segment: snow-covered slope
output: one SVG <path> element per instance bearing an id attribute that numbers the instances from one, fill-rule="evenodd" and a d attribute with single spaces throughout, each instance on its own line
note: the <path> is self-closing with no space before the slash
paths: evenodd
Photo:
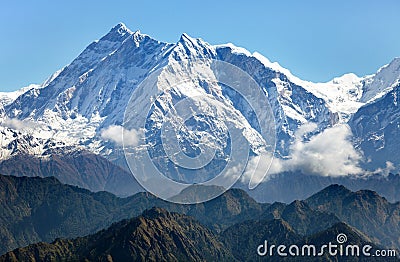
<path id="1" fill-rule="evenodd" d="M 40 88 L 41 86 L 42 85 L 32 84 L 12 92 L 0 92 L 0 107 L 3 107 L 10 104 L 15 101 L 18 97 L 29 90 L 34 89 Z"/>
<path id="2" fill-rule="evenodd" d="M 396 86 L 399 84 L 400 78 L 400 58 L 396 58 L 389 63 L 389 64 L 384 66 L 380 68 L 376 74 L 372 76 L 366 77 L 363 84 L 363 94 L 360 101 L 366 103 L 371 103 L 377 99 L 382 97 L 389 92 Z"/>
<path id="3" fill-rule="evenodd" d="M 347 122 L 350 116 L 358 110 L 364 103 L 360 102 L 360 99 L 362 95 L 362 84 L 363 78 L 360 78 L 353 73 L 349 73 L 325 83 L 310 83 L 308 82 L 304 84 L 305 88 L 319 97 L 325 100 L 328 104 L 330 109 L 334 112 L 339 113 L 341 122 Z"/>
<path id="4" fill-rule="evenodd" d="M 174 65 L 187 59 L 217 60 L 234 65 L 246 72 L 253 78 L 266 94 L 275 119 L 276 131 L 276 155 L 283 158 L 287 157 L 299 126 L 309 123 L 315 124 L 317 133 L 340 122 L 346 122 L 363 106 L 372 103 L 390 91 L 398 80 L 400 75 L 398 72 L 399 58 L 394 61 L 374 75 L 360 78 L 353 74 L 347 74 L 326 83 L 313 83 L 296 78 L 286 69 L 257 53 L 252 54 L 246 50 L 230 44 L 213 46 L 202 40 L 183 34 L 176 43 L 167 43 L 161 42 L 137 31 L 133 32 L 122 24 L 117 24 L 108 34 L 90 44 L 81 54 L 68 65 L 54 74 L 41 86 L 28 89 L 16 94 L 2 94 L 3 116 L 1 120 L 5 141 L 2 145 L 1 157 L 8 157 L 17 152 L 9 143 L 20 144 L 22 148 L 32 146 L 30 140 L 40 145 L 26 152 L 37 155 L 44 154 L 46 142 L 58 144 L 61 140 L 64 146 L 79 147 L 107 157 L 118 162 L 122 160 L 121 147 L 112 136 L 104 137 L 104 131 L 123 124 L 125 110 L 132 95 L 143 80 L 158 69 L 170 66 L 176 76 L 184 77 L 191 73 L 184 67 Z M 210 147 L 216 148 L 219 153 L 219 161 L 225 159 L 228 147 L 225 132 L 227 127 L 223 124 L 222 115 L 236 127 L 245 129 L 244 138 L 249 142 L 253 154 L 259 154 L 258 149 L 265 144 L 260 137 L 257 121 L 242 98 L 214 83 L 215 78 L 210 71 L 210 62 L 204 71 L 210 73 L 209 81 L 193 82 L 186 86 L 175 86 L 169 89 L 158 89 L 163 91 L 162 101 L 149 116 L 154 126 L 148 128 L 149 143 L 153 143 L 153 157 L 160 157 L 160 150 L 155 150 L 160 140 L 160 123 L 163 119 L 166 109 L 172 111 L 176 110 L 174 104 L 178 99 L 189 98 L 198 104 L 204 104 L 214 109 L 212 116 L 196 118 L 191 125 L 204 128 L 200 130 L 182 130 L 181 141 L 188 152 L 199 152 L 199 141 L 211 140 Z M 139 104 L 153 98 L 143 90 L 142 94 L 133 98 Z M 160 161 L 159 165 L 168 169 L 169 162 Z M 178 118 L 171 115 L 171 123 L 179 124 Z M 144 107 L 138 110 L 144 114 L 149 111 Z M 170 171 L 182 179 L 182 173 Z M 192 97 L 192 92 L 197 92 L 197 98 Z M 22 139 L 29 134 L 31 139 Z M 21 139 L 14 139 L 16 133 Z M 35 123 L 33 128 L 28 123 Z"/>
<path id="5" fill-rule="evenodd" d="M 268 67 L 274 70 L 282 73 L 292 82 L 304 88 L 325 101 L 331 111 L 340 114 L 340 122 L 348 122 L 351 116 L 359 110 L 363 105 L 370 104 L 382 97 L 392 90 L 400 82 L 400 58 L 396 58 L 387 65 L 380 68 L 376 74 L 359 77 L 353 73 L 344 74 L 343 76 L 333 78 L 332 80 L 325 83 L 315 83 L 302 80 L 292 74 L 288 69 L 284 68 L 276 62 L 271 62 L 259 53 L 252 54 Z"/>
<path id="6" fill-rule="evenodd" d="M 367 159 L 369 160 L 367 164 L 370 168 L 383 167 L 387 166 L 392 171 L 398 170 L 398 166 L 400 162 L 399 146 L 400 140 L 400 109 L 399 105 L 400 89 L 400 83 L 397 83 L 389 92 L 380 97 L 376 98 L 371 102 L 360 108 L 352 117 L 349 123 L 357 139 L 356 144 L 364 153 Z M 379 97 L 382 93 L 380 91 L 378 95 Z"/>

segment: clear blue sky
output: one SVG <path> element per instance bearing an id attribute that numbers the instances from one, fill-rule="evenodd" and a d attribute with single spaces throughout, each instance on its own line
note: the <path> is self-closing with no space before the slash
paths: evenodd
<path id="1" fill-rule="evenodd" d="M 117 1 L 17 1 L 1 1 L 0 14 L 0 91 L 14 90 L 32 83 L 40 83 L 55 71 L 72 61 L 88 44 L 104 35 L 118 22 L 123 22 L 132 30 L 139 30 L 161 41 L 176 42 L 183 31 L 194 37 L 200 37 L 212 44 L 218 44 L 231 42 L 252 52 L 257 51 L 273 61 L 277 61 L 302 79 L 316 81 L 327 81 L 346 72 L 353 72 L 359 75 L 374 73 L 379 67 L 390 62 L 393 58 L 400 55 L 400 1 L 371 1 L 365 0 L 355 1 L 310 1 L 217 1 Z"/>

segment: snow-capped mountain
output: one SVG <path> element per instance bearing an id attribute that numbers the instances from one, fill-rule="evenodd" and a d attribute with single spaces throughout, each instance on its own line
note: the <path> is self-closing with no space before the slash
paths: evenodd
<path id="1" fill-rule="evenodd" d="M 171 44 L 161 42 L 139 32 L 132 32 L 120 23 L 98 41 L 92 43 L 69 65 L 64 68 L 53 80 L 47 83 L 45 87 L 31 89 L 22 95 L 15 101 L 4 107 L 9 118 L 28 119 L 44 124 L 46 133 L 55 140 L 61 140 L 74 145 L 81 145 L 95 152 L 110 152 L 104 149 L 104 142 L 99 136 L 100 130 L 111 125 L 120 125 L 123 120 L 123 115 L 130 96 L 139 83 L 155 68 L 187 58 L 198 58 L 219 59 L 236 65 L 250 73 L 263 88 L 268 92 L 274 112 L 278 120 L 279 130 L 283 138 L 287 143 L 297 126 L 308 121 L 317 122 L 323 129 L 336 121 L 335 115 L 331 114 L 324 101 L 301 87 L 291 83 L 283 73 L 274 70 L 261 62 L 254 56 L 239 48 L 229 45 L 212 46 L 200 39 L 195 39 L 183 34 L 177 43 Z M 284 146 L 280 149 L 284 152 Z M 257 70 L 248 70 L 252 68 Z"/>
<path id="2" fill-rule="evenodd" d="M 318 127 L 312 132 L 319 133 L 339 123 L 349 123 L 353 128 L 358 145 L 363 141 L 367 141 L 375 131 L 375 125 L 365 122 L 360 115 L 365 115 L 369 108 L 378 108 L 387 112 L 384 118 L 376 120 L 383 124 L 388 118 L 398 122 L 398 116 L 391 113 L 399 108 L 393 102 L 389 108 L 382 101 L 393 93 L 400 79 L 399 58 L 382 68 L 374 75 L 364 77 L 348 74 L 326 83 L 313 83 L 299 79 L 277 63 L 273 63 L 258 53 L 251 54 L 246 50 L 230 44 L 218 45 L 211 45 L 201 39 L 193 38 L 184 33 L 176 43 L 164 43 L 139 32 L 132 32 L 124 24 L 117 24 L 108 34 L 90 44 L 76 59 L 52 76 L 44 84 L 19 91 L 14 94 L 0 94 L 0 105 L 3 105 L 1 122 L 2 130 L 1 159 L 7 158 L 18 152 L 14 148 L 28 148 L 32 146 L 35 150 L 26 150 L 29 154 L 40 155 L 45 152 L 46 143 L 58 143 L 62 141 L 63 145 L 82 148 L 104 156 L 118 163 L 122 162 L 121 146 L 108 136 L 104 137 L 104 130 L 123 125 L 125 111 L 132 95 L 144 79 L 159 69 L 170 66 L 176 76 L 187 76 L 186 68 L 173 65 L 188 59 L 215 60 L 229 63 L 243 70 L 253 78 L 266 94 L 275 119 L 276 135 L 276 155 L 282 158 L 290 157 L 290 150 L 299 127 L 312 123 Z M 176 100 L 189 98 L 198 104 L 205 104 L 210 108 L 215 109 L 213 115 L 199 117 L 191 123 L 194 130 L 186 129 L 181 131 L 181 142 L 186 151 L 195 155 L 199 150 L 199 142 L 207 138 L 211 147 L 215 147 L 218 153 L 214 167 L 226 158 L 229 140 L 226 136 L 227 127 L 221 119 L 222 115 L 237 128 L 244 129 L 243 135 L 255 155 L 260 154 L 259 148 L 265 145 L 253 114 L 242 98 L 211 81 L 199 82 L 184 86 L 175 86 L 169 89 L 158 88 L 165 93 L 161 98 L 163 103 L 155 104 L 152 113 L 148 116 L 153 126 L 147 129 L 148 143 L 153 145 L 151 153 L 157 160 L 166 156 L 158 147 L 160 140 L 160 123 L 165 120 L 166 109 L 174 113 Z M 186 175 L 171 168 L 171 163 L 159 160 L 158 166 L 169 170 L 174 178 L 183 179 Z M 152 99 L 151 95 L 147 95 L 144 89 L 142 93 L 131 98 L 140 104 L 143 99 Z M 178 115 L 171 115 L 171 123 L 179 125 Z M 398 133 L 398 126 L 391 129 L 394 136 Z M 139 112 L 147 113 L 147 108 L 139 108 Z M 368 137 L 366 137 L 364 125 L 368 125 Z M 392 159 L 395 165 L 400 164 L 397 159 Z M 199 94 L 193 99 L 193 90 Z M 206 73 L 210 68 L 205 61 Z M 32 139 L 25 139 L 26 135 L 30 135 Z M 370 157 L 376 157 L 371 152 Z"/>
<path id="3" fill-rule="evenodd" d="M 333 78 L 332 80 L 325 83 L 315 83 L 302 80 L 292 75 L 290 71 L 280 66 L 277 62 L 273 63 L 263 57 L 259 54 L 256 54 L 257 57 L 271 68 L 283 73 L 287 76 L 289 80 L 304 88 L 325 101 L 331 111 L 339 114 L 340 118 L 340 122 L 348 122 L 350 118 L 358 109 L 367 104 L 371 104 L 376 100 L 382 97 L 392 90 L 400 82 L 400 58 L 396 58 L 386 65 L 380 68 L 376 74 L 359 77 L 353 73 L 344 74 L 343 76 Z"/>

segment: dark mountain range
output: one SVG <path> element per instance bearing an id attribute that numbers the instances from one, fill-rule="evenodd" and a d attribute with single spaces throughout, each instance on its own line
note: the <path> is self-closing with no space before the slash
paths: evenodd
<path id="1" fill-rule="evenodd" d="M 165 208 L 169 210 L 187 214 L 195 217 L 205 225 L 218 232 L 235 223 L 260 216 L 269 204 L 258 204 L 243 191 L 238 189 L 229 190 L 219 197 L 208 202 L 192 205 L 179 205 L 161 200 L 148 193 L 140 193 L 127 198 L 119 198 L 109 193 L 103 192 L 94 193 L 74 186 L 64 185 L 54 178 L 23 177 L 5 176 L 0 176 L 0 237 L 1 243 L 0 254 L 18 247 L 41 241 L 49 242 L 58 237 L 68 238 L 82 236 L 95 232 L 110 225 L 114 222 L 139 215 L 144 210 L 155 206 Z"/>
<path id="2" fill-rule="evenodd" d="M 323 230 L 332 226 L 340 221 L 336 216 L 328 211 L 324 212 L 313 210 L 308 204 L 303 201 L 296 200 L 290 204 L 283 206 L 279 204 L 274 204 L 267 208 L 262 217 L 266 219 L 282 219 L 290 224 L 293 228 L 296 233 L 300 235 L 309 235 Z"/>
<path id="3" fill-rule="evenodd" d="M 58 239 L 51 243 L 39 243 L 16 249 L 0 257 L 0 261 L 237 261 L 260 261 L 264 259 L 272 261 L 400 261 L 395 257 L 371 260 L 363 255 L 357 256 L 342 256 L 338 252 L 334 255 L 324 254 L 316 257 L 304 255 L 285 258 L 280 256 L 275 252 L 265 257 L 259 256 L 257 249 L 265 241 L 269 241 L 270 245 L 274 244 L 290 246 L 314 245 L 318 254 L 322 245 L 329 243 L 338 244 L 336 238 L 338 234 L 345 234 L 349 243 L 362 247 L 367 244 L 371 246 L 370 252 L 381 248 L 360 232 L 343 223 L 338 223 L 327 229 L 312 235 L 305 237 L 296 233 L 287 221 L 278 219 L 268 220 L 250 220 L 233 225 L 218 236 L 189 216 L 169 212 L 159 208 L 154 208 L 144 211 L 141 216 L 113 224 L 109 228 L 88 236 L 74 239 Z"/>
<path id="4" fill-rule="evenodd" d="M 362 190 L 355 192 L 349 190 L 342 186 L 336 185 L 332 185 L 305 200 L 312 208 L 324 212 L 332 212 L 342 221 L 364 232 L 376 242 L 380 243 L 385 246 L 390 247 L 400 248 L 400 202 L 394 203 L 390 203 L 384 198 L 378 195 L 376 192 L 368 190 Z"/>
<path id="5" fill-rule="evenodd" d="M 263 240 L 267 240 L 271 243 L 277 243 L 287 245 L 298 242 L 302 240 L 302 236 L 296 233 L 290 225 L 286 221 L 279 219 L 274 219 L 272 220 L 251 220 L 236 224 L 230 227 L 221 234 L 221 238 L 225 245 L 229 247 L 232 253 L 235 257 L 240 258 L 244 261 L 254 261 L 261 260 L 257 253 L 257 247 L 265 241 Z"/>
<path id="6" fill-rule="evenodd" d="M 338 252 L 336 256 L 330 256 L 326 255 L 321 259 L 314 259 L 314 261 L 380 261 L 384 262 L 388 261 L 400 261 L 400 260 L 397 256 L 378 257 L 375 255 L 375 251 L 380 250 L 388 250 L 377 244 L 367 236 L 358 230 L 344 223 L 339 223 L 321 232 L 312 235 L 305 238 L 302 242 L 298 243 L 299 246 L 306 244 L 312 244 L 318 247 L 330 242 L 339 246 L 340 247 L 340 243 L 338 243 L 337 238 L 338 234 L 343 234 L 347 237 L 345 243 L 342 243 L 344 256 L 340 254 L 340 248 Z M 346 256 L 346 252 L 347 244 L 352 245 L 357 245 L 360 249 L 359 256 L 351 256 L 352 251 L 348 248 L 350 256 Z M 367 255 L 362 254 L 362 248 L 367 245 L 371 246 L 371 249 L 366 253 L 370 253 Z M 311 258 L 309 261 L 313 261 Z"/>
<path id="7" fill-rule="evenodd" d="M 282 203 L 274 203 L 268 207 L 262 217 L 268 219 L 282 219 L 288 222 L 295 230 L 295 232 L 301 235 L 308 235 L 327 228 L 341 221 L 359 230 L 371 238 L 374 242 L 384 246 L 400 249 L 400 244 L 399 240 L 400 232 L 400 202 L 391 203 L 386 199 L 375 192 L 370 190 L 361 190 L 354 192 L 341 185 L 333 184 L 303 201 L 294 200 L 290 205 Z"/>
<path id="8" fill-rule="evenodd" d="M 115 250 L 119 249 L 128 236 L 119 234 L 124 231 L 112 226 L 108 231 L 101 231 L 94 236 L 72 239 L 94 233 L 118 221 L 140 215 L 144 210 L 154 207 L 160 207 L 172 212 L 177 212 L 192 217 L 202 225 L 197 233 L 177 234 L 184 239 L 169 239 L 162 233 L 155 231 L 156 223 L 142 230 L 141 235 L 133 246 L 138 248 L 149 241 L 143 237 L 149 232 L 162 234 L 152 236 L 160 240 L 154 247 L 157 251 L 136 250 L 134 254 L 151 254 L 160 259 L 166 258 L 161 250 L 169 250 L 181 240 L 188 244 L 192 243 L 186 237 L 202 235 L 205 242 L 211 241 L 210 253 L 216 252 L 223 258 L 233 254 L 237 260 L 252 260 L 256 243 L 262 243 L 263 238 L 289 243 L 301 243 L 318 233 L 326 237 L 322 232 L 342 222 L 352 226 L 348 233 L 356 232 L 365 243 L 373 243 L 375 247 L 384 247 L 399 248 L 399 220 L 400 207 L 399 203 L 392 204 L 374 192 L 368 190 L 353 192 L 342 186 L 332 185 L 303 201 L 295 201 L 289 204 L 280 203 L 268 204 L 259 204 L 244 191 L 239 189 L 230 189 L 220 196 L 208 202 L 188 205 L 176 204 L 161 200 L 148 193 L 140 193 L 127 198 L 120 198 L 106 192 L 93 193 L 85 189 L 62 184 L 55 178 L 0 176 L 0 234 L 2 254 L 15 248 L 43 241 L 47 242 L 56 241 L 52 244 L 38 244 L 9 253 L 6 259 L 33 254 L 52 254 L 53 258 L 71 258 L 72 254 L 79 253 L 79 258 L 94 255 L 90 258 L 107 256 L 114 245 L 107 246 L 104 237 L 115 236 Z M 202 260 L 186 250 L 190 246 L 185 246 L 181 251 L 195 260 Z M 157 216 L 172 218 L 163 211 L 154 211 Z M 180 195 L 185 197 L 191 196 L 190 188 Z M 238 249 L 246 242 L 250 249 Z M 126 220 L 118 225 L 128 225 L 132 220 Z M 186 227 L 180 218 L 180 226 L 187 229 L 194 225 Z M 195 186 L 192 190 L 208 190 Z M 143 214 L 148 217 L 152 212 Z M 207 234 L 202 230 L 207 227 Z M 126 256 L 132 255 L 129 250 Z M 55 240 L 57 238 L 64 238 L 64 240 Z M 173 241 L 168 245 L 167 240 Z"/>
<path id="9" fill-rule="evenodd" d="M 114 224 L 107 229 L 86 237 L 69 240 L 57 240 L 49 244 L 43 243 L 36 244 L 15 250 L 1 257 L 0 261 L 96 261 L 235 261 L 234 257 L 224 246 L 211 231 L 192 218 L 187 216 L 175 213 L 170 213 L 162 209 L 154 208 L 146 211 L 139 217 Z"/>
<path id="10" fill-rule="evenodd" d="M 373 258 L 364 256 L 360 250 L 360 256 L 353 256 L 350 252 L 348 256 L 341 256 L 338 250 L 336 255 L 330 255 L 326 249 L 323 255 L 318 256 L 322 246 L 330 242 L 337 245 L 337 234 L 345 234 L 347 238 L 346 242 L 357 245 L 361 248 L 365 245 L 369 245 L 373 248 L 370 251 L 372 255 L 375 250 L 382 249 L 382 247 L 376 244 L 364 234 L 342 222 L 337 223 L 326 229 L 311 235 L 306 236 L 297 234 L 291 225 L 285 221 L 280 219 L 272 220 L 255 220 L 247 221 L 233 225 L 220 235 L 223 242 L 230 250 L 234 256 L 242 261 L 399 261 L 397 257 Z M 291 256 L 288 250 L 291 245 L 295 245 L 301 249 L 303 245 L 313 245 L 317 248 L 314 256 L 310 255 Z M 275 249 L 272 253 L 268 253 L 264 256 L 257 255 L 257 249 L 265 240 L 268 244 L 267 249 L 275 244 Z M 277 254 L 276 246 L 285 244 L 287 256 L 281 256 Z"/>

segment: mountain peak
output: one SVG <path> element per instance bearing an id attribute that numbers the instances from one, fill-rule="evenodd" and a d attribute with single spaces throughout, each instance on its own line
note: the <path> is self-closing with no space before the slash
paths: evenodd
<path id="1" fill-rule="evenodd" d="M 123 23 L 121 22 L 119 23 L 112 28 L 111 31 L 116 31 L 120 33 L 124 33 L 129 32 L 127 33 L 132 33 L 132 31 Z"/>
<path id="2" fill-rule="evenodd" d="M 180 37 L 177 43 L 178 45 L 182 45 L 186 47 L 193 48 L 200 47 L 198 46 L 203 46 L 203 41 L 197 38 L 194 38 L 190 36 L 186 33 L 183 33 Z"/>
<path id="3" fill-rule="evenodd" d="M 304 201 L 312 207 L 313 207 L 317 206 L 328 201 L 340 201 L 342 200 L 353 193 L 353 192 L 344 186 L 343 185 L 335 184 L 331 184 L 322 190 L 311 196 Z"/>
<path id="4" fill-rule="evenodd" d="M 212 197 L 210 196 L 222 194 L 225 190 L 224 187 L 212 185 L 214 186 L 209 186 L 199 185 L 195 184 L 187 187 L 181 191 L 178 195 L 171 197 L 171 201 L 178 203 L 193 203 L 202 202 L 201 200 L 205 198 L 209 198 L 206 196 Z"/>
<path id="5" fill-rule="evenodd" d="M 183 33 L 180 37 L 178 43 L 179 45 L 179 43 L 185 46 L 190 47 L 198 48 L 208 46 L 210 45 L 202 39 L 200 38 L 195 38 L 188 35 L 187 33 Z"/>
<path id="6" fill-rule="evenodd" d="M 362 78 L 358 76 L 354 73 L 346 73 L 341 76 L 333 78 L 330 82 L 334 83 L 335 84 L 352 83 L 356 83 L 360 82 Z"/>
<path id="7" fill-rule="evenodd" d="M 365 189 L 361 190 L 359 190 L 354 193 L 355 197 L 365 199 L 373 199 L 382 201 L 387 202 L 386 198 L 379 195 L 376 191 Z"/>
<path id="8" fill-rule="evenodd" d="M 179 42 L 185 42 L 189 41 L 191 42 L 195 41 L 195 39 L 191 37 L 186 33 L 182 33 L 182 35 L 180 37 Z"/>
<path id="9" fill-rule="evenodd" d="M 331 184 L 324 189 L 319 192 L 320 193 L 328 194 L 332 194 L 337 195 L 342 194 L 344 195 L 353 192 L 344 186 L 340 184 Z"/>
<path id="10" fill-rule="evenodd" d="M 121 39 L 125 39 L 128 35 L 130 35 L 134 33 L 124 25 L 126 24 L 120 23 L 119 23 L 113 27 L 106 35 L 101 38 L 101 40 L 106 40 L 114 42 L 117 41 L 121 41 Z"/>
<path id="11" fill-rule="evenodd" d="M 180 37 L 178 42 L 175 45 L 174 52 L 172 52 L 173 59 L 180 61 L 180 60 L 194 57 L 199 58 L 211 58 L 215 56 L 215 48 L 200 38 L 196 38 L 190 37 L 187 33 L 183 33 Z"/>

